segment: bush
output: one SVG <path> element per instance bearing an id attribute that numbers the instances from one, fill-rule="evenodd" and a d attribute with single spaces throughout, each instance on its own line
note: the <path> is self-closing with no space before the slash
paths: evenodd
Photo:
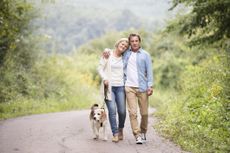
<path id="1" fill-rule="evenodd" d="M 158 126 L 159 130 L 164 133 L 167 137 L 171 137 L 184 148 L 191 151 L 196 152 L 229 152 L 230 135 L 228 129 L 230 125 L 229 122 L 230 114 L 228 109 L 229 105 L 228 97 L 229 91 L 229 78 L 228 57 L 226 53 L 218 54 L 214 54 L 196 66 L 192 65 L 186 67 L 186 69 L 181 76 L 181 83 L 182 91 L 181 96 L 178 96 L 173 100 L 167 102 L 168 108 L 163 119 Z"/>

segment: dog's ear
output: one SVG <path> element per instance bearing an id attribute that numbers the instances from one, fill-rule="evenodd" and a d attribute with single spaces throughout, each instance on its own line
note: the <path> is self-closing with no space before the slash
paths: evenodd
<path id="1" fill-rule="evenodd" d="M 96 104 L 94 104 L 91 106 L 90 119 L 94 118 L 93 117 L 94 111 L 96 107 L 97 109 L 99 105 L 95 103 Z"/>
<path id="2" fill-rule="evenodd" d="M 101 109 L 101 113 L 102 113 L 101 117 L 101 121 L 104 122 L 107 118 L 107 117 L 106 113 L 104 109 Z"/>
<path id="3" fill-rule="evenodd" d="M 91 108 L 91 111 L 89 116 L 90 120 L 93 119 L 94 110 Z"/>

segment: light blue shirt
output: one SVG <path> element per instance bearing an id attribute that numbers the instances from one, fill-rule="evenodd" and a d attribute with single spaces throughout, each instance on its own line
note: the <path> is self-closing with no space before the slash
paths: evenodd
<path id="1" fill-rule="evenodd" d="M 151 57 L 148 52 L 140 48 L 137 52 L 137 60 L 136 58 L 137 65 L 139 90 L 141 92 L 145 92 L 148 88 L 153 86 L 153 79 L 152 62 Z M 129 58 L 132 52 L 131 49 L 126 50 L 123 55 L 124 71 L 124 81 L 126 81 L 127 77 L 127 67 Z"/>

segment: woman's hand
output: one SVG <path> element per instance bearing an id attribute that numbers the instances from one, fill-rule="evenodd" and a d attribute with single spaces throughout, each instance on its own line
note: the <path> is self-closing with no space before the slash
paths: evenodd
<path id="1" fill-rule="evenodd" d="M 104 80 L 103 82 L 105 86 L 108 86 L 109 82 L 108 80 Z"/>
<path id="2" fill-rule="evenodd" d="M 110 49 L 107 48 L 103 51 L 102 56 L 103 58 L 108 59 L 110 55 Z"/>

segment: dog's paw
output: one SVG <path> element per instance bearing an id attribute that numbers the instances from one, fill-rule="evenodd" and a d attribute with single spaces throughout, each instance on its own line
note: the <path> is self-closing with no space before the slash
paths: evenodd
<path id="1" fill-rule="evenodd" d="M 97 135 L 92 139 L 97 140 L 99 139 L 99 136 Z"/>
<path id="2" fill-rule="evenodd" d="M 104 136 L 103 141 L 107 141 L 108 140 L 107 136 Z"/>
<path id="3" fill-rule="evenodd" d="M 103 141 L 107 141 L 108 139 L 109 138 L 104 138 Z"/>

